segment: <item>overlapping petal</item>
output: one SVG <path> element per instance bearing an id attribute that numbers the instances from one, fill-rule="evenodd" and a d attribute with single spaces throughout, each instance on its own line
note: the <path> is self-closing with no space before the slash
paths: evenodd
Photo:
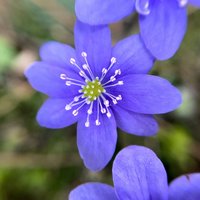
<path id="1" fill-rule="evenodd" d="M 159 159 L 154 152 L 149 149 L 145 147 L 139 146 L 129 146 L 121 151 L 116 157 L 113 166 L 113 177 L 115 189 L 119 200 L 129 199 L 130 200 L 150 200 L 148 199 L 157 200 L 168 200 L 168 191 L 167 176 L 163 165 Z"/>
<path id="2" fill-rule="evenodd" d="M 123 75 L 128 74 L 147 74 L 152 67 L 154 62 L 154 59 L 148 51 L 145 46 L 142 40 L 141 39 L 140 35 L 134 35 L 122 40 L 115 45 L 112 51 L 112 57 L 116 57 L 117 61 L 113 68 L 113 69 L 117 69 L 117 68 L 121 69 Z"/>
<path id="3" fill-rule="evenodd" d="M 75 35 L 75 44 L 77 53 L 77 57 L 84 63 L 86 62 L 84 60 L 81 56 L 82 51 L 87 53 L 87 59 L 91 69 L 96 76 L 100 76 L 103 67 L 107 67 L 109 65 L 111 56 L 111 33 L 109 28 L 107 25 L 97 26 L 90 26 L 79 21 L 76 22 L 74 33 Z"/>
<path id="4" fill-rule="evenodd" d="M 51 98 L 47 100 L 46 101 L 42 106 L 39 111 L 37 115 L 37 120 L 40 125 L 44 127 L 55 129 L 59 128 L 63 128 L 75 123 L 78 119 L 78 116 L 75 117 L 72 113 L 71 109 L 70 111 L 65 110 L 65 106 L 69 103 L 69 100 L 63 99 L 57 99 Z"/>
<path id="5" fill-rule="evenodd" d="M 77 141 L 79 152 L 83 160 L 86 167 L 93 171 L 99 171 L 105 167 L 112 157 L 114 153 L 116 145 L 117 138 L 116 123 L 114 117 L 109 118 L 105 115 L 100 115 L 99 114 L 100 118 L 99 120 L 101 124 L 97 127 L 95 123 L 97 115 L 96 111 L 94 110 L 92 115 L 90 117 L 90 127 L 86 127 L 85 124 L 87 117 L 86 115 L 81 118 L 78 122 L 77 133 Z M 87 113 L 87 111 L 84 112 Z"/>
<path id="6" fill-rule="evenodd" d="M 159 114 L 168 112 L 173 110 L 177 108 L 181 103 L 181 95 L 177 88 L 173 86 L 166 80 L 162 78 L 156 76 L 150 75 L 127 75 L 120 78 L 119 80 L 123 81 L 125 83 L 116 87 L 106 88 L 107 91 L 116 95 L 122 95 L 122 100 L 118 102 L 118 106 L 119 105 L 123 108 L 134 112 L 146 114 Z"/>
<path id="7" fill-rule="evenodd" d="M 70 77 L 81 81 L 81 77 L 76 73 L 75 73 L 71 70 L 69 70 L 66 66 L 66 69 L 58 67 L 53 66 L 44 62 L 35 62 L 25 71 L 25 75 L 28 79 L 29 82 L 33 88 L 51 97 L 63 98 L 67 98 L 72 96 L 76 94 L 78 90 L 76 86 L 70 86 L 70 88 L 66 86 L 65 81 L 60 78 L 60 75 L 64 73 L 65 74 Z"/>
<path id="8" fill-rule="evenodd" d="M 49 41 L 41 46 L 40 51 L 40 56 L 42 60 L 43 61 L 52 65 L 56 67 L 59 67 L 68 68 L 71 66 L 70 59 L 72 58 L 76 59 L 76 53 L 74 49 L 68 45 L 64 44 L 54 41 Z"/>
<path id="9" fill-rule="evenodd" d="M 107 24 L 118 21 L 124 17 L 129 15 L 130 13 L 134 11 L 134 1 L 136 0 L 125 0 L 127 1 L 121 0 L 108 0 L 104 1 L 100 0 L 76 0 L 75 7 L 76 14 L 79 20 L 81 21 L 92 25 Z"/>
<path id="10" fill-rule="evenodd" d="M 200 198 L 200 173 L 194 173 L 192 174 L 184 175 L 180 177 L 173 180 L 169 187 L 169 200 L 199 200 Z"/>
<path id="11" fill-rule="evenodd" d="M 88 183 L 81 185 L 76 188 L 70 192 L 69 196 L 69 200 L 118 200 L 118 199 L 115 194 L 114 188 L 106 184 L 98 183 Z"/>
<path id="12" fill-rule="evenodd" d="M 123 109 L 119 106 L 115 106 L 114 105 L 113 110 L 117 124 L 118 127 L 124 131 L 131 134 L 142 136 L 150 136 L 155 134 L 158 130 L 158 125 L 156 121 L 153 117 L 154 116 L 149 115 L 134 113 L 134 112 Z"/>
<path id="13" fill-rule="evenodd" d="M 158 0 L 150 0 L 150 13 L 147 15 L 140 15 L 140 20 L 139 18 L 141 35 L 144 41 L 146 46 L 155 57 L 159 60 L 163 60 L 167 59 L 171 57 L 175 54 L 181 43 L 185 33 L 186 32 L 187 20 L 186 8 L 180 7 L 177 1 L 173 0 L 162 1 Z"/>

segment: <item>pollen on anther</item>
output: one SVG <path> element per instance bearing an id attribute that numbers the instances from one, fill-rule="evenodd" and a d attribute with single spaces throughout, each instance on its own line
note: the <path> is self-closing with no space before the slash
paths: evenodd
<path id="1" fill-rule="evenodd" d="M 74 58 L 71 58 L 70 61 L 71 64 L 75 64 L 76 62 Z"/>
<path id="2" fill-rule="evenodd" d="M 63 80 L 64 80 L 68 77 L 64 74 L 60 74 L 60 78 Z"/>
<path id="3" fill-rule="evenodd" d="M 82 52 L 81 55 L 83 57 L 87 57 L 87 53 L 86 52 Z"/>
<path id="4" fill-rule="evenodd" d="M 123 85 L 125 83 L 122 81 L 118 81 L 118 82 L 119 85 Z"/>
<path id="5" fill-rule="evenodd" d="M 71 113 L 75 116 L 79 115 L 78 114 L 78 112 L 79 111 L 75 110 Z"/>
<path id="6" fill-rule="evenodd" d="M 96 119 L 95 124 L 98 126 L 101 124 L 98 119 L 97 121 Z"/>
<path id="7" fill-rule="evenodd" d="M 71 109 L 71 106 L 70 105 L 66 105 L 65 108 L 67 111 Z"/>
<path id="8" fill-rule="evenodd" d="M 89 127 L 90 123 L 88 121 L 86 122 L 85 123 L 85 127 Z"/>
<path id="9" fill-rule="evenodd" d="M 116 63 L 116 58 L 114 57 L 112 57 L 111 60 L 112 63 Z"/>

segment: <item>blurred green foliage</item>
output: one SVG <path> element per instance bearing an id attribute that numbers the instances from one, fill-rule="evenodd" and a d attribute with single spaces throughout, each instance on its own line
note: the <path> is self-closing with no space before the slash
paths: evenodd
<path id="1" fill-rule="evenodd" d="M 90 181 L 99 181 L 112 184 L 112 176 L 111 172 L 112 162 L 100 173 L 91 173 L 84 166 L 79 156 L 76 144 L 76 126 L 69 127 L 61 130 L 51 130 L 39 127 L 35 118 L 37 111 L 46 97 L 34 91 L 28 84 L 23 75 L 25 68 L 34 61 L 38 59 L 38 51 L 40 44 L 48 40 L 54 40 L 63 41 L 73 45 L 73 25 L 75 20 L 74 9 L 74 0 L 52 0 L 48 1 L 30 0 L 21 0 L 17 2 L 13 0 L 4 1 L 0 0 L 0 10 L 1 14 L 0 29 L 0 131 L 0 200 L 60 200 L 67 199 L 68 194 L 71 189 L 82 183 Z M 116 153 L 125 146 L 134 144 L 147 146 L 154 150 L 162 160 L 168 173 L 169 181 L 184 173 L 200 171 L 200 105 L 200 97 L 199 93 L 200 89 L 200 20 L 200 12 L 195 10 L 191 10 L 189 17 L 188 31 L 181 47 L 177 54 L 173 58 L 168 61 L 162 62 L 157 62 L 152 72 L 168 79 L 180 88 L 183 93 L 183 106 L 177 111 L 157 117 L 160 125 L 160 130 L 158 135 L 150 138 L 141 137 L 125 134 L 119 130 L 119 136 Z M 138 30 L 136 17 L 131 16 L 119 23 L 112 25 L 113 43 L 124 37 L 133 33 Z"/>

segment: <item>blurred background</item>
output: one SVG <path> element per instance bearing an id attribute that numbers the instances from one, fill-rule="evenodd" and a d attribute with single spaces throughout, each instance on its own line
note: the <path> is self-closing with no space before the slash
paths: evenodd
<path id="1" fill-rule="evenodd" d="M 52 130 L 39 127 L 35 119 L 36 114 L 39 108 L 46 97 L 32 89 L 27 82 L 23 74 L 25 68 L 35 60 L 39 59 L 38 54 L 39 46 L 46 41 L 51 40 L 56 40 L 67 43 L 73 46 L 73 26 L 75 21 L 74 8 L 74 0 L 0 0 L 0 122 L 0 200 L 62 200 L 66 199 L 70 190 L 82 183 L 90 181 L 98 181 L 112 184 L 112 178 L 111 174 L 112 162 L 100 173 L 91 173 L 84 167 L 77 150 L 76 139 L 76 125 L 60 130 Z M 180 49 L 176 55 L 168 61 L 162 62 L 157 62 L 152 72 L 168 79 L 182 91 L 184 103 L 177 111 L 164 115 L 157 116 L 160 126 L 160 130 L 157 136 L 149 138 L 141 137 L 125 134 L 119 130 L 119 135 L 116 153 L 125 146 L 133 144 L 144 145 L 154 150 L 160 158 L 164 164 L 168 174 L 169 182 L 176 177 L 185 173 L 200 171 L 200 54 L 200 11 L 191 8 L 189 11 L 189 19 L 188 30 Z M 112 25 L 113 43 L 125 37 L 138 31 L 137 16 L 133 15 L 123 20 L 122 22 Z"/>

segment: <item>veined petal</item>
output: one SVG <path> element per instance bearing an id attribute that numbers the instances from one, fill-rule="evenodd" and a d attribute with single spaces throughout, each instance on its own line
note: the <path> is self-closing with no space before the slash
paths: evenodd
<path id="1" fill-rule="evenodd" d="M 108 0 L 104 1 L 100 0 L 76 0 L 75 7 L 77 18 L 83 22 L 93 25 L 107 24 L 111 23 L 116 22 L 124 17 L 129 15 L 130 13 L 134 11 L 134 1 L 136 0 L 129 0 L 123 1 L 125 0 Z"/>
<path id="2" fill-rule="evenodd" d="M 94 110 L 92 114 L 90 117 L 90 126 L 88 127 L 85 126 L 86 119 L 87 117 L 86 116 L 81 118 L 78 122 L 77 133 L 77 142 L 80 155 L 84 162 L 85 166 L 89 169 L 93 171 L 99 171 L 105 167 L 113 156 L 115 150 L 117 138 L 116 124 L 113 114 L 111 118 L 109 118 L 104 114 L 104 115 L 100 114 L 100 123 L 101 123 L 98 127 L 95 123 L 96 118 L 97 114 Z"/>
<path id="3" fill-rule="evenodd" d="M 199 7 L 200 5 L 200 1 L 198 0 L 189 0 L 189 4 L 191 4 L 191 5 Z"/>
<path id="4" fill-rule="evenodd" d="M 180 177 L 175 179 L 169 186 L 169 200 L 199 200 L 200 198 L 200 173 L 194 173 L 192 174 L 184 175 Z"/>
<path id="5" fill-rule="evenodd" d="M 69 196 L 69 200 L 118 200 L 115 194 L 114 188 L 106 184 L 98 183 L 86 183 L 79 186 L 70 192 Z"/>
<path id="6" fill-rule="evenodd" d="M 181 43 L 186 31 L 187 23 L 187 19 L 186 8 L 180 7 L 177 1 L 175 0 L 162 1 L 158 0 L 150 0 L 150 13 L 147 15 L 141 15 L 139 20 L 140 24 L 141 35 L 147 48 L 158 60 L 163 60 L 167 59 L 171 57 L 175 54 Z"/>
<path id="7" fill-rule="evenodd" d="M 62 67 L 66 68 L 71 65 L 70 60 L 72 58 L 76 59 L 76 53 L 74 49 L 68 45 L 64 44 L 55 41 L 51 41 L 42 45 L 40 49 L 40 56 L 42 60 L 43 61 L 52 65 L 56 67 Z"/>
<path id="8" fill-rule="evenodd" d="M 155 134 L 158 130 L 158 125 L 156 121 L 153 117 L 154 116 L 149 115 L 134 113 L 134 112 L 123 109 L 119 106 L 114 106 L 113 109 L 117 125 L 119 128 L 128 133 L 141 136 L 150 136 Z"/>
<path id="9" fill-rule="evenodd" d="M 69 100 L 63 99 L 52 99 L 54 98 L 46 100 L 46 101 L 42 106 L 39 111 L 37 115 L 37 120 L 40 125 L 44 127 L 55 129 L 59 128 L 63 128 L 75 123 L 79 119 L 73 115 L 71 110 L 67 111 L 66 109 L 65 111 L 65 107 L 69 102 Z"/>
<path id="10" fill-rule="evenodd" d="M 82 51 L 87 53 L 87 58 L 89 65 L 93 72 L 95 76 L 100 76 L 103 67 L 107 67 L 109 65 L 111 56 L 111 33 L 109 28 L 107 25 L 97 26 L 92 26 L 82 23 L 79 21 L 76 22 L 74 33 L 75 35 L 75 44 L 77 52 L 77 57 L 83 62 L 81 63 L 86 63 L 81 55 Z"/>
<path id="11" fill-rule="evenodd" d="M 123 74 L 123 75 L 128 74 L 141 74 L 148 73 L 151 68 L 152 68 L 154 61 L 154 59 L 148 51 L 145 46 L 142 40 L 141 39 L 140 35 L 133 35 L 117 43 L 114 47 L 111 55 L 117 59 L 117 61 L 112 69 L 120 68 Z"/>
<path id="12" fill-rule="evenodd" d="M 166 80 L 162 78 L 156 76 L 150 75 L 127 75 L 120 78 L 119 77 L 120 81 L 123 81 L 123 85 L 116 86 L 114 87 L 106 88 L 109 93 L 113 93 L 116 95 L 121 95 L 123 100 L 118 101 L 118 105 L 125 109 L 135 112 L 139 113 L 148 114 L 159 114 L 168 112 L 173 110 L 180 106 L 181 102 L 181 95 L 177 88 L 173 86 Z"/>
<path id="13" fill-rule="evenodd" d="M 70 97 L 78 93 L 78 89 L 80 89 L 76 86 L 69 86 L 71 87 L 66 86 L 65 81 L 60 78 L 60 74 L 65 74 L 71 78 L 78 79 L 76 80 L 81 80 L 81 77 L 70 69 L 70 66 L 68 70 L 67 66 L 65 69 L 63 68 L 53 66 L 48 64 L 44 62 L 35 62 L 25 71 L 25 75 L 27 78 L 32 87 L 38 91 L 42 92 L 51 97 L 64 98 Z"/>
<path id="14" fill-rule="evenodd" d="M 128 199 L 133 200 L 168 200 L 168 190 L 167 177 L 166 172 L 163 165 L 159 159 L 152 150 L 145 147 L 139 146 L 129 146 L 120 151 L 116 157 L 114 161 L 113 168 L 113 178 L 115 190 L 120 200 Z"/>

